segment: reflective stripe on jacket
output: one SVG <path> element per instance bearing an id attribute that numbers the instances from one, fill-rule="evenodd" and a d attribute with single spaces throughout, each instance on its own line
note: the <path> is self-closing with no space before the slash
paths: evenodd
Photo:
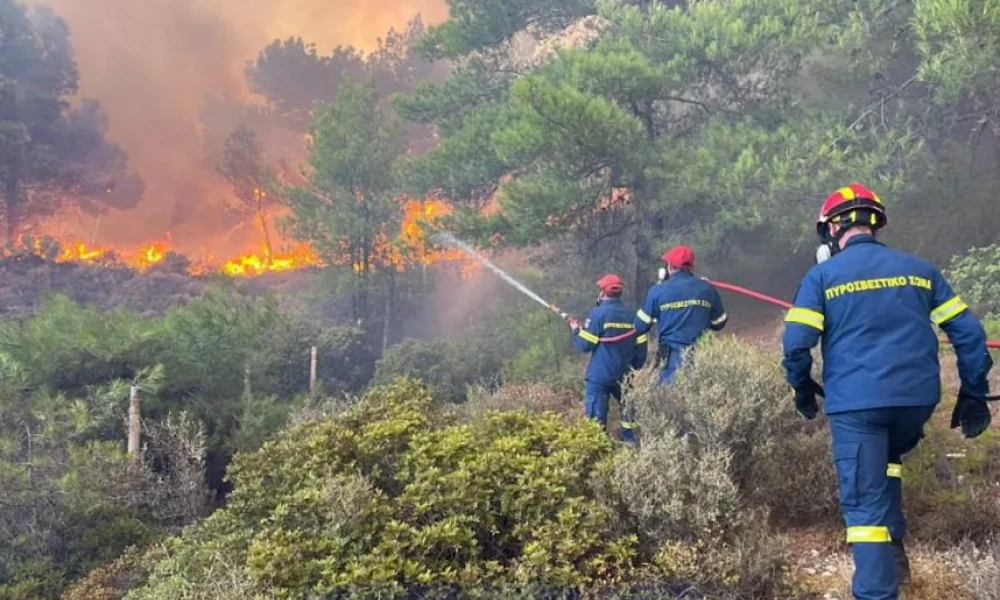
<path id="1" fill-rule="evenodd" d="M 612 338 L 634 330 L 633 320 L 634 314 L 620 299 L 605 299 L 592 311 L 581 329 L 574 334 L 573 342 L 578 350 L 592 354 L 586 373 L 586 380 L 601 385 L 611 386 L 619 384 L 630 369 L 639 369 L 646 363 L 648 344 L 646 334 L 633 335 L 622 340 L 611 342 L 601 342 L 599 338 Z"/>
<path id="2" fill-rule="evenodd" d="M 825 412 L 834 413 L 885 407 L 934 405 L 940 401 L 941 387 L 938 354 L 938 338 L 934 326 L 940 326 L 951 339 L 957 355 L 961 380 L 973 393 L 985 394 L 988 388 L 986 377 L 993 363 L 986 348 L 986 336 L 981 324 L 934 266 L 917 257 L 882 245 L 868 234 L 852 237 L 841 252 L 809 270 L 796 295 L 794 306 L 787 314 L 783 339 L 785 367 L 789 384 L 797 388 L 808 384 L 812 363 L 810 351 L 822 338 L 823 382 L 826 393 Z"/>

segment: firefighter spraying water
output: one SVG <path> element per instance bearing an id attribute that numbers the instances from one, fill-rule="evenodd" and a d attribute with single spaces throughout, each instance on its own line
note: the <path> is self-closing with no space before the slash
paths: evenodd
<path id="1" fill-rule="evenodd" d="M 536 293 L 504 271 L 490 260 L 479 253 L 470 245 L 447 232 L 439 231 L 429 237 L 433 241 L 456 248 L 464 252 L 487 268 L 513 287 L 534 301 L 540 304 L 572 325 L 576 322 L 574 318 L 554 304 L 548 302 Z M 625 333 L 610 337 L 599 337 L 599 341 L 607 343 L 619 341 L 634 336 L 636 331 L 629 331 Z"/>

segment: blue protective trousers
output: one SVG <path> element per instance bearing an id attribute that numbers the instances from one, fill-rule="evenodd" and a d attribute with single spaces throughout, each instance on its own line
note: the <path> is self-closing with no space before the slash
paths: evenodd
<path id="1" fill-rule="evenodd" d="M 902 509 L 902 456 L 917 446 L 923 435 L 923 427 L 934 411 L 935 406 L 897 407 L 829 414 L 833 443 L 833 456 L 838 478 L 841 509 L 847 530 L 847 541 L 851 545 L 855 567 L 852 589 L 855 600 L 896 600 L 899 594 L 892 542 L 901 542 L 906 535 L 906 524 Z"/>
<path id="2" fill-rule="evenodd" d="M 598 421 L 603 429 L 606 429 L 609 409 L 609 397 L 615 397 L 621 408 L 621 388 L 620 384 L 604 385 L 593 382 L 586 381 L 586 393 L 585 410 L 587 419 Z M 626 413 L 627 411 L 622 407 L 621 421 L 623 441 L 630 444 L 634 444 L 634 425 Z"/>
<path id="3" fill-rule="evenodd" d="M 658 349 L 658 359 L 660 363 L 661 370 L 660 377 L 660 383 L 667 386 L 673 382 L 679 369 L 685 361 L 685 357 L 690 362 L 690 356 L 690 352 L 687 348 L 679 347 L 665 346 Z"/>

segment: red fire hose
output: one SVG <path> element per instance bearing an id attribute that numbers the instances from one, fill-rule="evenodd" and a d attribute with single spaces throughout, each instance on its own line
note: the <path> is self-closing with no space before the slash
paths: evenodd
<path id="1" fill-rule="evenodd" d="M 793 305 L 787 302 L 761 293 L 731 284 L 705 279 L 718 288 L 747 296 L 766 303 L 785 309 L 790 309 Z M 987 341 L 987 347 L 993 349 L 1000 349 L 1000 341 L 992 341 Z M 941 341 L 948 344 L 951 344 L 950 340 L 942 337 Z"/>

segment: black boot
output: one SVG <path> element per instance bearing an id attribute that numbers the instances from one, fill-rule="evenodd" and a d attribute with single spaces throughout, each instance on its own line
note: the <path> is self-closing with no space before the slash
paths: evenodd
<path id="1" fill-rule="evenodd" d="M 910 582 L 911 574 L 909 562 L 905 548 L 902 541 L 893 541 L 894 559 L 895 567 L 897 578 L 899 584 L 906 584 Z"/>

